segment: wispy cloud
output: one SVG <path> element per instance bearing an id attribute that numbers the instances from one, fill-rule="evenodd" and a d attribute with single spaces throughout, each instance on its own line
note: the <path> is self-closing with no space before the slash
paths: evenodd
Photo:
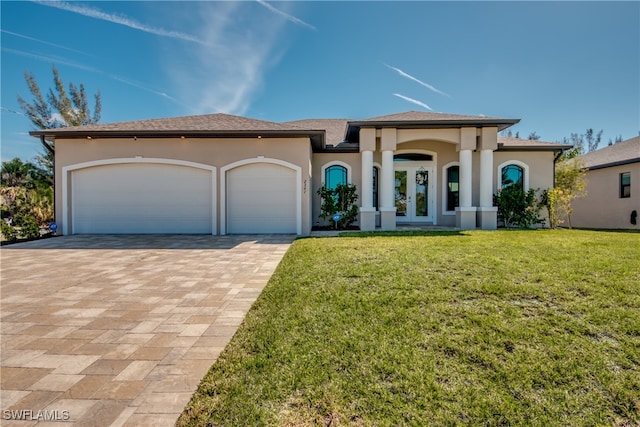
<path id="1" fill-rule="evenodd" d="M 3 111 L 4 111 L 18 115 L 25 115 L 22 113 L 5 107 L 1 107 L 0 105 L 0 110 Z"/>
<path id="2" fill-rule="evenodd" d="M 289 21 L 301 26 L 317 31 L 319 30 L 314 26 L 298 18 L 276 8 L 263 0 L 256 0 L 259 4 L 263 6 L 269 10 L 283 17 Z"/>
<path id="3" fill-rule="evenodd" d="M 172 31 L 157 27 L 146 25 L 126 16 L 117 14 L 104 12 L 96 8 L 78 4 L 59 1 L 48 1 L 34 0 L 35 3 L 45 6 L 52 7 L 89 17 L 110 22 L 116 24 L 123 25 L 133 29 L 160 36 L 191 42 L 202 44 L 206 44 L 204 41 L 192 35 L 176 31 Z"/>
<path id="4" fill-rule="evenodd" d="M 103 75 L 111 79 L 142 90 L 152 93 L 175 102 L 180 102 L 175 98 L 167 94 L 167 93 L 149 88 L 143 85 L 120 76 L 103 71 L 86 65 L 56 57 L 31 53 L 13 49 L 2 47 L 2 51 L 21 56 L 52 64 L 61 65 L 84 70 L 90 72 Z"/>
<path id="5" fill-rule="evenodd" d="M 21 34 L 1 29 L 0 28 L 0 32 L 25 39 L 33 41 L 50 46 L 66 50 L 73 52 L 78 53 L 89 56 L 92 56 L 87 53 L 74 49 L 61 45 L 38 39 Z"/>
<path id="6" fill-rule="evenodd" d="M 270 69 L 277 64 L 284 53 L 280 37 L 288 21 L 281 19 L 275 19 L 270 15 L 255 13 L 252 3 L 242 2 L 193 2 L 190 16 L 184 16 L 191 30 L 208 44 L 217 46 L 216 50 L 201 45 L 187 46 L 180 54 L 180 60 L 166 61 L 163 65 L 176 86 L 173 93 L 179 93 L 183 100 L 189 100 L 191 107 L 190 114 L 224 113 L 242 115 L 248 111 L 253 101 L 263 86 L 265 76 Z M 195 15 L 199 16 L 198 21 L 194 20 Z"/>
<path id="7" fill-rule="evenodd" d="M 434 92 L 445 96 L 450 97 L 448 94 L 421 80 L 411 75 L 396 67 L 387 64 L 383 64 L 391 69 L 395 71 L 400 75 L 417 83 L 425 87 Z"/>
<path id="8" fill-rule="evenodd" d="M 409 102 L 420 106 L 425 108 L 429 110 L 433 109 L 426 104 L 418 100 L 402 95 L 397 93 L 393 93 L 393 95 Z"/>

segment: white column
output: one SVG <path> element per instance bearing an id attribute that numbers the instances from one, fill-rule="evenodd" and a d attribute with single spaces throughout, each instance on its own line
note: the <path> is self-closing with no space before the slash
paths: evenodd
<path id="1" fill-rule="evenodd" d="M 480 150 L 480 207 L 486 208 L 493 206 L 493 150 L 487 149 Z"/>
<path id="2" fill-rule="evenodd" d="M 459 155 L 460 168 L 459 169 L 459 178 L 460 182 L 459 193 L 459 204 L 461 208 L 472 207 L 472 150 L 460 150 Z"/>
<path id="3" fill-rule="evenodd" d="M 362 175 L 361 186 L 362 184 L 361 193 L 361 207 L 365 209 L 373 209 L 373 152 L 368 150 L 366 151 L 362 151 L 361 156 Z"/>
<path id="4" fill-rule="evenodd" d="M 394 193 L 394 174 L 393 151 L 389 150 L 382 151 L 382 164 L 380 182 L 380 204 L 381 208 L 395 208 Z"/>

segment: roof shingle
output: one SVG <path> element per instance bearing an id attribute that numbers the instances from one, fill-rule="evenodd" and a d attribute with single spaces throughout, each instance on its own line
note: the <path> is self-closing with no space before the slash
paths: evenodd
<path id="1" fill-rule="evenodd" d="M 640 162 L 640 136 L 635 137 L 580 156 L 585 167 L 590 169 L 599 168 L 620 164 Z"/>

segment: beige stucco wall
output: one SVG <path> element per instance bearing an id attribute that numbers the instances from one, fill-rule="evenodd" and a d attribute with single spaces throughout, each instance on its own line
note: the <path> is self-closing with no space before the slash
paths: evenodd
<path id="1" fill-rule="evenodd" d="M 324 166 L 338 162 L 341 164 L 349 166 L 350 172 L 351 183 L 357 186 L 358 201 L 357 202 L 360 206 L 361 198 L 361 184 L 362 180 L 361 157 L 360 153 L 314 153 L 312 161 L 313 168 L 312 185 L 312 225 L 325 225 L 330 224 L 330 221 L 325 221 L 319 217 L 320 214 L 321 200 L 317 193 L 323 184 L 324 175 L 322 171 Z M 358 225 L 357 221 L 354 225 Z"/>
<path id="2" fill-rule="evenodd" d="M 506 162 L 515 161 L 521 162 L 527 166 L 529 171 L 529 188 L 539 190 L 543 190 L 554 187 L 554 152 L 530 151 L 496 151 L 494 155 L 494 193 L 498 186 L 501 178 L 498 174 L 498 167 Z"/>
<path id="3" fill-rule="evenodd" d="M 587 171 L 587 196 L 575 200 L 572 204 L 574 211 L 571 217 L 572 227 L 593 228 L 626 229 L 640 229 L 640 217 L 635 225 L 630 223 L 631 211 L 636 210 L 640 215 L 640 163 L 631 164 Z M 620 198 L 620 173 L 630 172 L 631 181 L 631 198 Z"/>
<path id="4" fill-rule="evenodd" d="M 302 214 L 302 234 L 307 234 L 311 231 L 310 181 L 310 140 L 306 138 L 264 138 L 211 139 L 193 138 L 171 138 L 104 139 L 98 138 L 90 140 L 82 139 L 59 139 L 55 141 L 56 151 L 55 173 L 56 177 L 56 221 L 60 228 L 59 232 L 63 233 L 62 202 L 62 171 L 63 167 L 81 163 L 108 159 L 133 158 L 137 157 L 181 160 L 213 166 L 217 168 L 217 189 L 218 199 L 216 205 L 220 209 L 220 168 L 235 162 L 262 156 L 291 163 L 301 168 Z M 220 229 L 221 212 L 217 212 L 217 229 Z M 71 206 L 66 206 L 70 215 Z"/>

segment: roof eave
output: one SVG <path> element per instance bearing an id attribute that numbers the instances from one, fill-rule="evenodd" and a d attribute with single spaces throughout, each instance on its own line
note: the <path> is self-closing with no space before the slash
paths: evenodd
<path id="1" fill-rule="evenodd" d="M 466 127 L 479 127 L 496 126 L 501 131 L 520 122 L 520 119 L 489 119 L 483 120 L 461 119 L 459 120 L 436 120 L 404 121 L 400 120 L 394 121 L 352 121 L 348 122 L 348 126 L 364 127 L 388 128 L 414 129 L 419 128 L 440 128 L 455 127 L 459 128 Z"/>
<path id="2" fill-rule="evenodd" d="M 586 166 L 585 169 L 590 170 L 595 170 L 607 168 L 611 167 L 622 166 L 629 164 L 638 163 L 640 163 L 640 157 L 635 158 L 627 159 L 617 161 L 590 166 Z"/>
<path id="3" fill-rule="evenodd" d="M 573 145 L 559 144 L 538 145 L 522 146 L 510 145 L 506 146 L 502 143 L 498 143 L 498 147 L 497 151 L 564 151 L 573 148 Z"/>
<path id="4" fill-rule="evenodd" d="M 70 131 L 62 129 L 50 129 L 38 130 L 29 132 L 30 136 L 39 137 L 43 136 L 48 140 L 52 140 L 65 138 L 69 139 L 106 138 L 221 138 L 254 138 L 267 137 L 272 138 L 283 137 L 292 138 L 299 137 L 303 138 L 306 137 L 310 138 L 314 149 L 323 149 L 325 142 L 325 130 L 319 130 L 237 130 L 169 130 L 165 131 L 161 130 L 76 130 Z"/>

